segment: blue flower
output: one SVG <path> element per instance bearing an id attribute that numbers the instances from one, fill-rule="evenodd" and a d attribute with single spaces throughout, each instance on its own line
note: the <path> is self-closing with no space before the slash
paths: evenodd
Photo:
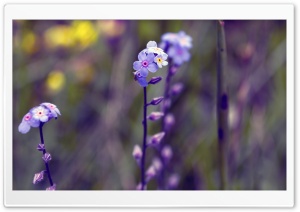
<path id="1" fill-rule="evenodd" d="M 148 84 L 146 77 L 144 77 L 142 76 L 140 71 L 136 71 L 135 73 L 134 71 L 134 78 L 137 82 L 138 80 L 138 82 L 142 87 L 146 87 Z"/>
<path id="2" fill-rule="evenodd" d="M 168 55 L 164 52 L 164 50 L 158 47 L 157 48 L 157 43 L 154 41 L 149 41 L 147 44 L 147 52 L 150 53 L 155 53 L 153 54 L 161 55 L 167 58 Z"/>
<path id="3" fill-rule="evenodd" d="M 181 47 L 190 49 L 192 46 L 192 38 L 183 31 L 180 31 L 178 34 L 178 42 Z"/>
<path id="4" fill-rule="evenodd" d="M 58 109 L 54 104 L 48 103 L 43 103 L 39 106 L 34 107 L 23 117 L 22 121 L 19 126 L 18 129 L 20 133 L 25 134 L 29 131 L 31 127 L 39 127 L 41 123 L 45 123 L 49 121 L 53 118 L 57 118 L 57 114 L 60 115 L 60 111 Z"/>
<path id="5" fill-rule="evenodd" d="M 160 47 L 166 50 L 168 54 L 168 55 L 173 61 L 175 65 L 179 66 L 186 62 L 190 59 L 190 54 L 188 50 L 193 47 L 192 46 L 192 38 L 183 31 L 181 31 L 177 33 L 165 33 L 162 37 L 162 42 L 160 43 Z"/>
<path id="6" fill-rule="evenodd" d="M 46 102 L 39 105 L 44 106 L 49 109 L 51 113 L 54 118 L 57 118 L 58 115 L 61 115 L 59 110 L 56 105 L 55 105 L 51 103 Z"/>
<path id="7" fill-rule="evenodd" d="M 184 48 L 179 45 L 173 45 L 168 49 L 168 53 L 169 57 L 173 59 L 174 64 L 179 66 L 186 62 L 190 59 L 190 54 L 188 50 L 189 49 Z"/>
<path id="8" fill-rule="evenodd" d="M 161 37 L 162 41 L 163 41 L 173 44 L 179 43 L 178 42 L 178 37 L 177 33 L 172 33 L 168 32 L 170 33 L 164 33 L 166 34 L 162 35 L 162 39 Z"/>
<path id="9" fill-rule="evenodd" d="M 158 69 L 158 68 L 157 64 L 154 63 L 154 59 L 155 55 L 152 53 L 148 53 L 147 55 L 145 51 L 143 51 L 139 53 L 138 57 L 139 61 L 135 61 L 133 64 L 133 69 L 140 72 L 143 77 L 147 77 L 148 75 L 148 71 L 153 72 L 153 73 L 157 71 Z"/>

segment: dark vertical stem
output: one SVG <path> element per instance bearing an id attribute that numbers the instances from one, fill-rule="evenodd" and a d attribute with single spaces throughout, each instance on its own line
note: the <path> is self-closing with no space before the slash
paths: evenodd
<path id="1" fill-rule="evenodd" d="M 218 136 L 218 155 L 220 178 L 220 189 L 223 190 L 226 188 L 226 165 L 225 148 L 228 142 L 228 98 L 226 82 L 225 76 L 226 74 L 227 65 L 226 44 L 224 26 L 224 21 L 218 21 L 217 24 L 217 114 Z"/>
<path id="2" fill-rule="evenodd" d="M 145 188 L 145 183 L 146 185 L 145 178 L 145 166 L 146 154 L 146 150 L 147 146 L 146 146 L 147 128 L 147 91 L 145 86 L 144 89 L 144 110 L 143 125 L 144 129 L 143 142 L 142 156 L 141 167 L 141 190 L 144 190 Z"/>
<path id="3" fill-rule="evenodd" d="M 46 150 L 44 142 L 42 127 L 43 127 L 43 123 L 40 123 L 39 130 L 40 134 L 41 144 L 43 144 L 44 146 L 43 155 L 45 155 L 46 151 Z M 46 170 L 49 180 L 51 186 L 53 186 L 53 182 L 52 180 L 50 171 L 48 163 L 44 161 L 45 162 Z"/>

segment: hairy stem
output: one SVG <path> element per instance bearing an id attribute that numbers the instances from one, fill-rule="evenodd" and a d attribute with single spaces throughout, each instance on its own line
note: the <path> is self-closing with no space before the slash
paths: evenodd
<path id="1" fill-rule="evenodd" d="M 39 130 L 40 134 L 41 144 L 43 144 L 44 145 L 43 156 L 45 155 L 46 151 L 45 145 L 44 142 L 42 127 L 43 127 L 44 123 L 40 123 Z M 53 182 L 52 180 L 50 171 L 48 163 L 44 161 L 45 162 L 46 170 L 51 187 L 52 185 L 53 187 Z"/>
<path id="2" fill-rule="evenodd" d="M 145 180 L 145 167 L 146 153 L 147 143 L 146 145 L 147 131 L 147 91 L 145 86 L 144 89 L 144 109 L 143 126 L 144 130 L 143 141 L 142 155 L 141 166 L 141 190 L 144 190 L 145 188 L 146 183 Z"/>
<path id="3" fill-rule="evenodd" d="M 217 109 L 218 143 L 218 155 L 220 179 L 220 189 L 223 190 L 226 188 L 226 160 L 225 153 L 226 149 L 225 148 L 228 142 L 228 98 L 226 82 L 225 75 L 226 77 L 227 61 L 226 48 L 226 44 L 224 26 L 224 21 L 218 21 L 217 24 Z"/>

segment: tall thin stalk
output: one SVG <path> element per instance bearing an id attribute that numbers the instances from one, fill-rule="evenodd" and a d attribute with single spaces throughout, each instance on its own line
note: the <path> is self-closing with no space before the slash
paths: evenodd
<path id="1" fill-rule="evenodd" d="M 147 134 L 147 105 L 148 107 L 147 100 L 147 91 L 145 86 L 144 88 L 144 109 L 143 126 L 144 130 L 143 141 L 142 155 L 141 166 L 141 190 L 144 190 L 145 188 L 146 181 L 145 180 L 145 168 L 146 150 L 147 146 L 146 142 Z"/>
<path id="2" fill-rule="evenodd" d="M 44 142 L 42 127 L 43 127 L 44 123 L 41 122 L 39 126 L 39 130 L 40 134 L 41 143 L 44 147 L 43 152 L 43 156 L 45 156 L 46 152 L 46 150 Z M 47 173 L 50 184 L 52 186 L 54 185 L 52 179 L 49 166 L 48 163 L 48 161 L 47 163 L 44 159 L 44 161 L 46 168 L 46 173 Z"/>
<path id="3" fill-rule="evenodd" d="M 226 189 L 226 180 L 227 176 L 226 171 L 226 159 L 225 154 L 226 150 L 226 146 L 228 143 L 228 96 L 226 82 L 227 61 L 226 48 L 226 44 L 224 26 L 224 21 L 218 21 L 217 24 L 217 115 L 218 137 L 218 156 L 220 179 L 220 189 L 222 190 Z"/>

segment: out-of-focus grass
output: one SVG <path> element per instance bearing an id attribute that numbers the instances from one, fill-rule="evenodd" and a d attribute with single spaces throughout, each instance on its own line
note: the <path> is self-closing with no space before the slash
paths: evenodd
<path id="1" fill-rule="evenodd" d="M 43 189 L 46 182 L 36 185 L 32 184 L 33 174 L 44 169 L 40 153 L 35 149 L 39 141 L 38 129 L 33 128 L 25 135 L 20 134 L 17 129 L 22 117 L 30 108 L 43 102 L 52 102 L 58 106 L 62 114 L 57 121 L 53 120 L 45 125 L 44 132 L 46 146 L 53 158 L 50 164 L 53 179 L 59 190 L 120 190 L 135 189 L 139 179 L 139 169 L 131 154 L 134 144 L 142 144 L 142 89 L 133 79 L 132 63 L 137 59 L 137 55 L 150 39 L 159 42 L 162 33 L 183 30 L 193 38 L 192 58 L 190 62 L 182 66 L 172 82 L 182 82 L 185 86 L 183 93 L 175 98 L 171 110 L 175 115 L 176 123 L 166 143 L 172 146 L 174 155 L 166 174 L 177 173 L 180 177 L 178 189 L 218 189 L 217 155 L 216 104 L 216 30 L 214 21 L 115 21 L 111 20 L 87 21 L 54 21 L 50 20 L 30 21 L 21 20 L 14 21 L 13 40 L 13 190 L 29 190 Z M 230 136 L 227 153 L 228 163 L 228 189 L 286 189 L 286 21 L 225 21 L 228 55 L 228 82 L 230 109 Z M 148 98 L 162 95 L 163 83 L 148 88 Z M 160 131 L 158 123 L 149 123 L 149 132 L 153 134 Z M 154 149 L 147 151 L 147 165 L 156 153 Z M 165 77 L 167 68 L 163 68 L 154 74 Z M 148 188 L 156 190 L 156 182 L 152 181 Z M 159 110 L 159 107 L 152 107 L 149 112 Z"/>

